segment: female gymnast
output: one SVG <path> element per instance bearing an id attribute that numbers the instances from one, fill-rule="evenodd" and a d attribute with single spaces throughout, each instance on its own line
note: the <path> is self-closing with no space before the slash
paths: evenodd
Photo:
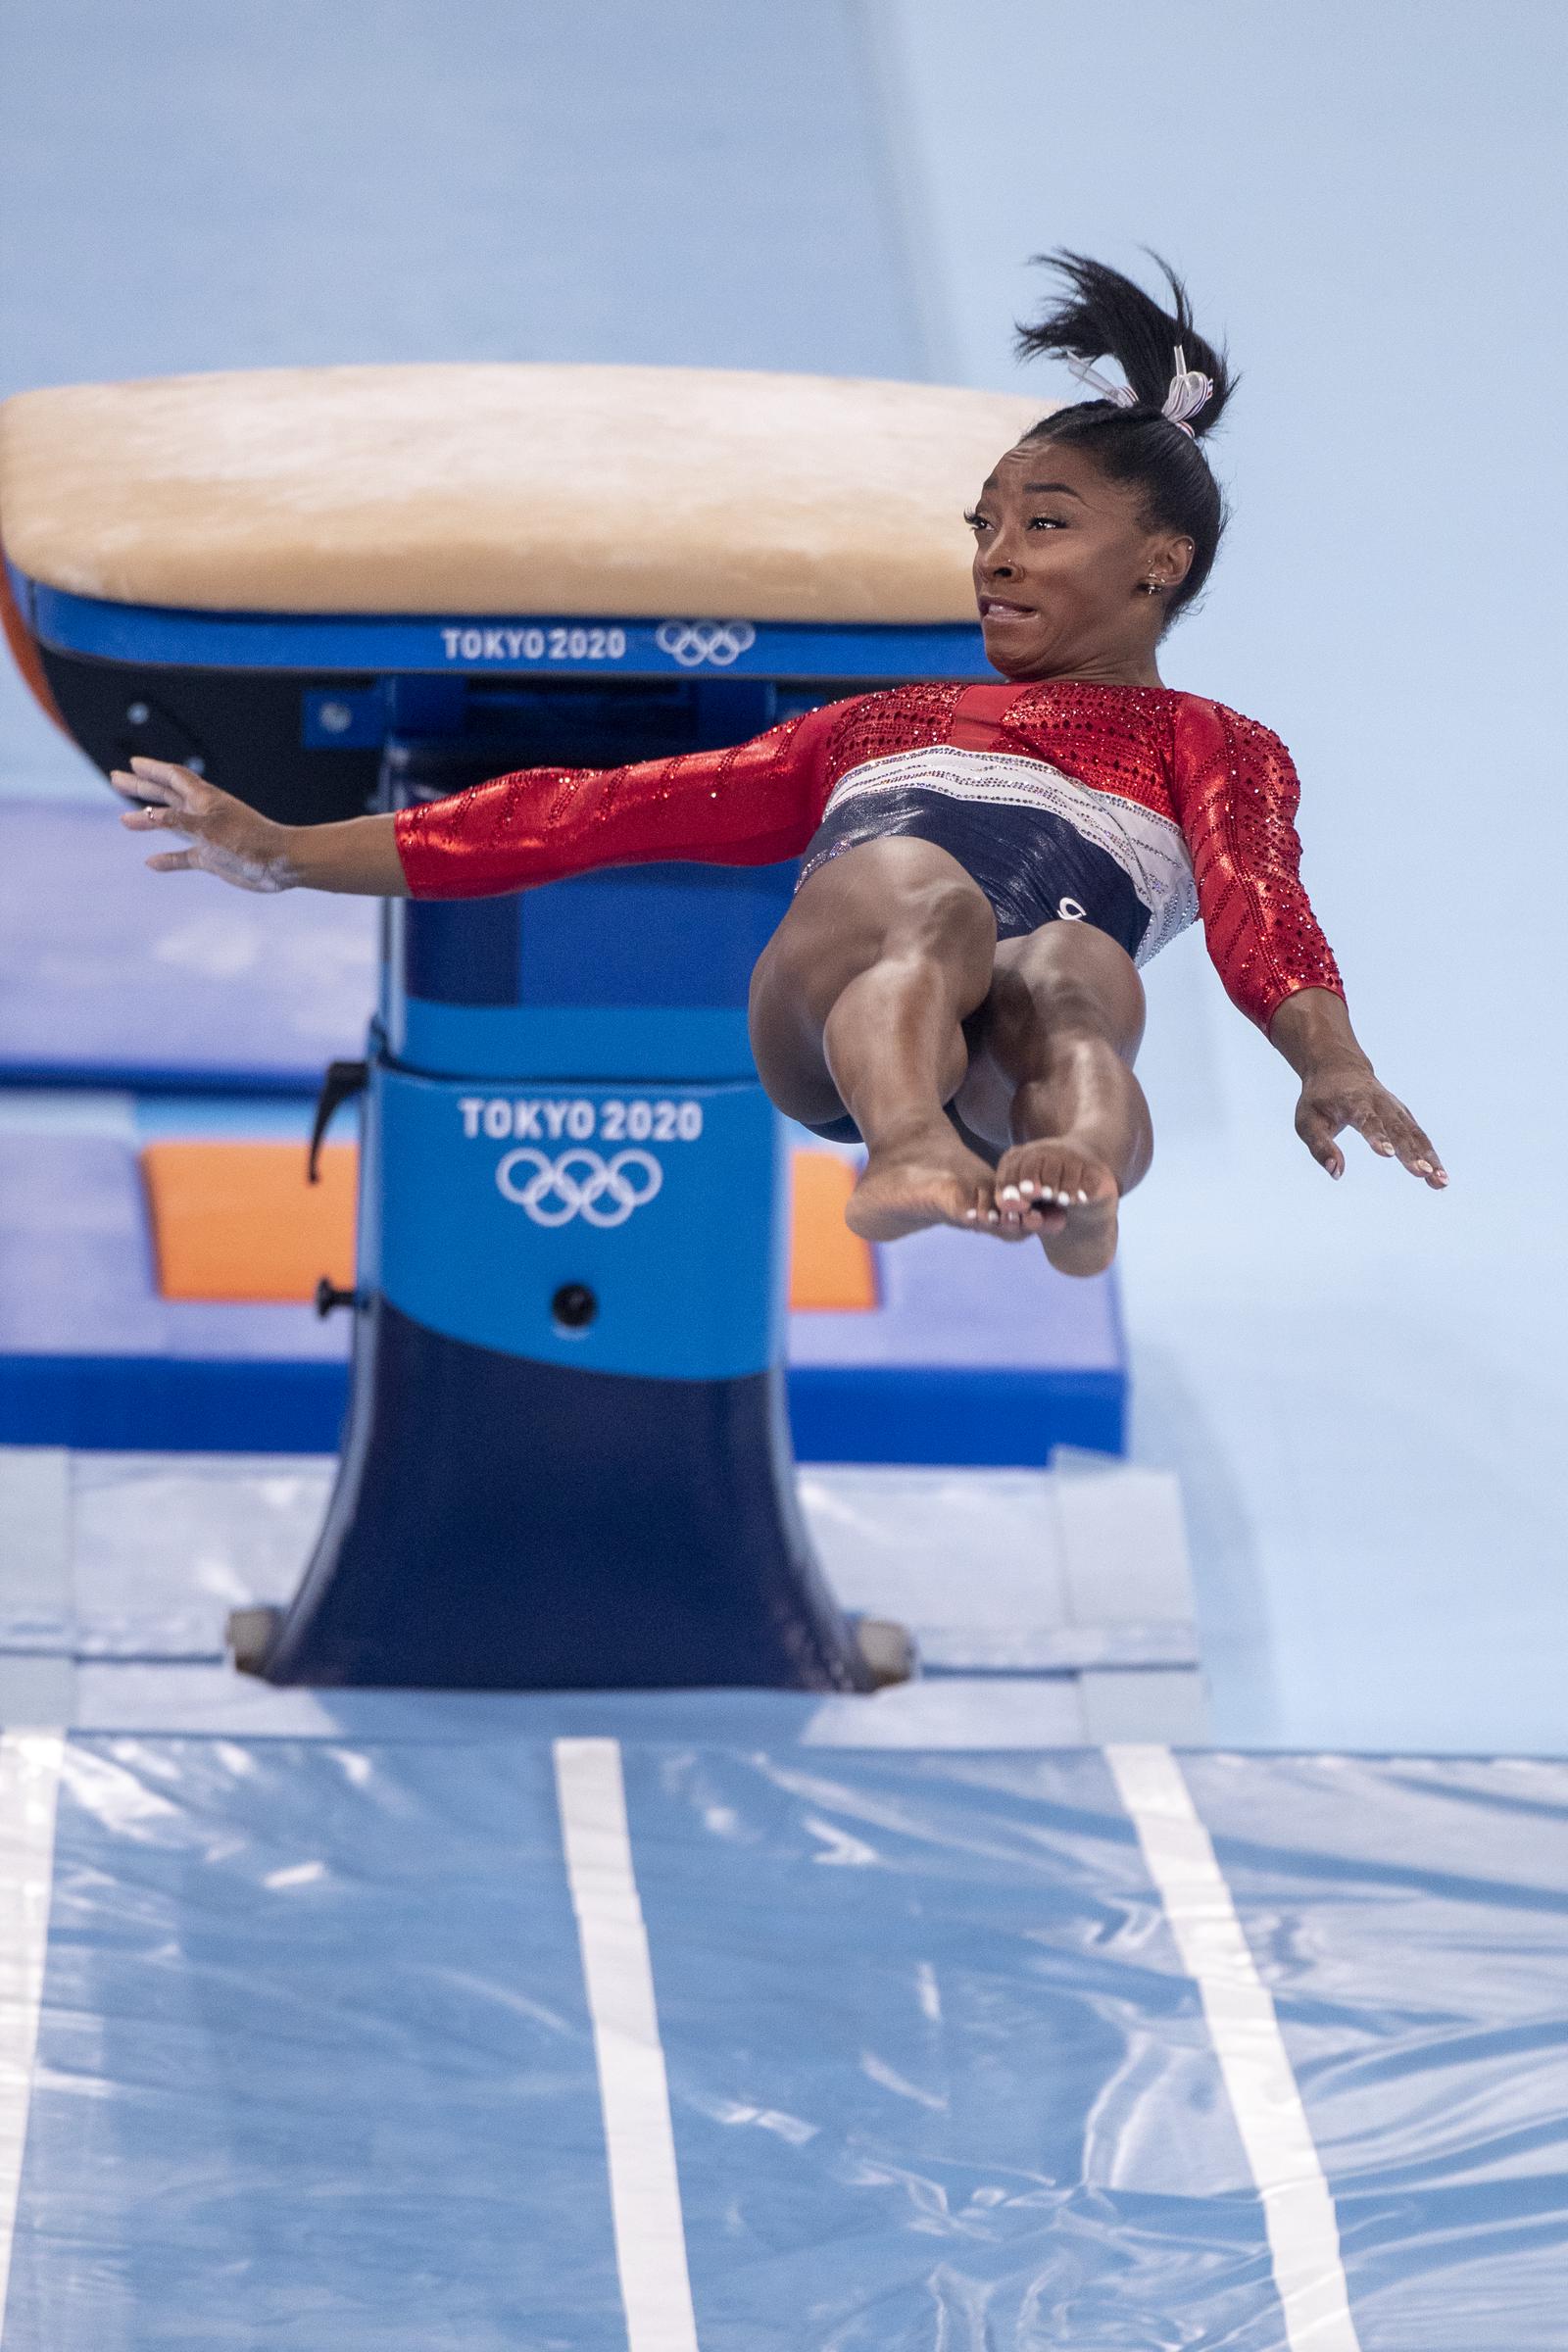
<path id="1" fill-rule="evenodd" d="M 855 698 L 795 717 L 742 746 L 603 770 L 526 769 L 418 808 L 310 827 L 279 827 L 186 769 L 140 758 L 113 781 L 136 806 L 122 820 L 134 831 L 174 831 L 192 845 L 148 859 L 157 871 L 204 869 L 239 886 L 453 899 L 509 893 L 602 865 L 669 858 L 757 864 L 805 855 L 798 892 L 753 977 L 750 1029 L 760 1076 L 779 1108 L 827 1137 L 863 1140 L 868 1155 L 847 1213 L 854 1230 L 882 1241 L 941 1222 L 1016 1241 L 1037 1235 L 1059 1270 L 1089 1276 L 1111 1262 L 1119 1200 L 1149 1169 L 1152 1130 L 1133 1066 L 1145 1016 L 1138 966 L 1200 913 L 1224 986 L 1300 1077 L 1296 1130 L 1331 1177 L 1344 1173 L 1338 1135 L 1349 1128 L 1435 1189 L 1448 1181 L 1425 1133 L 1379 1080 L 1351 1029 L 1337 968 L 1298 880 L 1298 783 L 1288 751 L 1264 725 L 1160 681 L 1155 648 L 1206 581 L 1225 522 L 1223 499 L 1197 438 L 1219 420 L 1234 386 L 1226 360 L 1197 333 L 1185 287 L 1163 262 L 1172 310 L 1103 264 L 1059 251 L 1060 300 L 1018 337 L 1024 354 L 1061 353 L 1097 396 L 1053 413 L 1001 457 L 970 514 L 978 611 L 996 685 L 917 684 Z M 1118 386 L 1091 365 L 1108 354 L 1126 376 Z"/>

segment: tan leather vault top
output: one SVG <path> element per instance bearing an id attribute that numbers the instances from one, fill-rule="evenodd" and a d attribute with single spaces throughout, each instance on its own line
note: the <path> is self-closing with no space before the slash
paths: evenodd
<path id="1" fill-rule="evenodd" d="M 125 604 L 297 612 L 703 614 L 776 620 L 929 622 L 971 618 L 970 539 L 960 517 L 998 456 L 1052 405 L 1039 399 L 888 381 L 656 368 L 496 364 L 308 368 L 209 374 L 24 392 L 0 407 L 0 529 L 10 560 L 38 583 Z"/>

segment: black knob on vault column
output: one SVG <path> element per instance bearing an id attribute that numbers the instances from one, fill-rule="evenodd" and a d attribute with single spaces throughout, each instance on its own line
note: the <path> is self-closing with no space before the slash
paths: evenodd
<path id="1" fill-rule="evenodd" d="M 572 1282 L 562 1285 L 551 1299 L 552 1316 L 558 1327 L 567 1331 L 584 1331 L 596 1318 L 598 1311 L 597 1297 L 591 1288 L 581 1283 Z"/>

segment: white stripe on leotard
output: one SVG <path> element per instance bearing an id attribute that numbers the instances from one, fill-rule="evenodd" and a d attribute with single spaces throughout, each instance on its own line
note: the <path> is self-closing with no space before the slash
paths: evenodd
<path id="1" fill-rule="evenodd" d="M 891 795 L 923 790 L 973 805 L 1040 810 L 1060 818 L 1121 867 L 1151 918 L 1135 959 L 1142 965 L 1198 918 L 1199 905 L 1191 858 L 1178 824 L 1125 797 L 1086 785 L 1044 760 L 1023 756 L 939 745 L 877 758 L 847 770 L 831 791 L 822 817 Z"/>

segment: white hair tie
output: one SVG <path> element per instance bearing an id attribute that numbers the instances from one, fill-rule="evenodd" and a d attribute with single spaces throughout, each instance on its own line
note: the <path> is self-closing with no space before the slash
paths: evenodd
<path id="1" fill-rule="evenodd" d="M 1196 441 L 1197 437 L 1188 419 L 1199 413 L 1211 398 L 1214 388 L 1213 379 L 1203 371 L 1188 368 L 1183 346 L 1173 346 L 1175 369 L 1160 413 Z M 1119 407 L 1129 408 L 1138 405 L 1138 396 L 1129 385 L 1117 385 L 1101 373 L 1093 364 L 1066 354 L 1066 363 L 1074 376 Z"/>
<path id="2" fill-rule="evenodd" d="M 1201 370 L 1188 368 L 1184 349 L 1179 345 L 1172 347 L 1175 368 L 1161 413 L 1196 440 L 1188 419 L 1203 408 L 1211 397 L 1214 389 L 1213 379 Z"/>

